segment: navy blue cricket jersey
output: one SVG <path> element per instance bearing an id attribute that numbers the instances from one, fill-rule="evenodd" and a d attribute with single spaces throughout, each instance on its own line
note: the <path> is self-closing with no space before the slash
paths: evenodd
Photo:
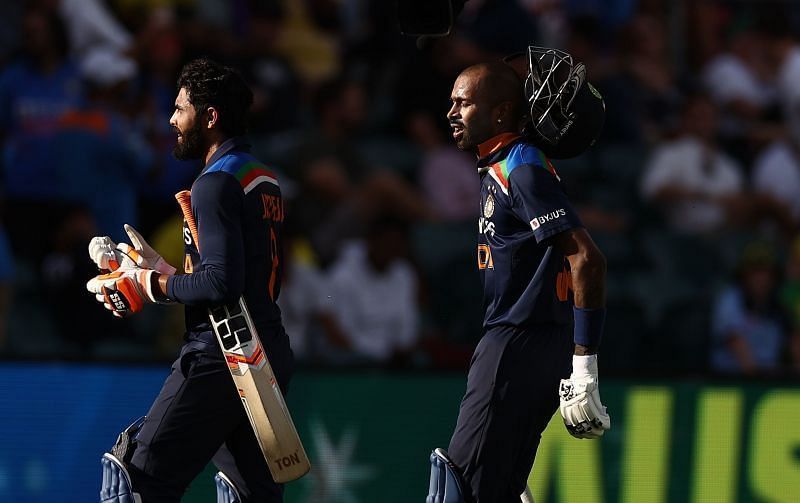
<path id="1" fill-rule="evenodd" d="M 191 188 L 192 209 L 197 226 L 199 250 L 185 222 L 183 235 L 186 255 L 183 269 L 189 274 L 170 277 L 167 284 L 167 296 L 185 305 L 187 340 L 199 340 L 217 346 L 208 318 L 208 307 L 233 303 L 243 294 L 261 339 L 279 331 L 281 324 L 281 314 L 276 302 L 280 291 L 282 268 L 282 257 L 280 229 L 284 216 L 284 208 L 280 190 L 276 176 L 248 152 L 247 145 L 239 139 L 231 139 L 224 143 L 214 154 Z"/>
<path id="2" fill-rule="evenodd" d="M 542 323 L 568 324 L 572 321 L 571 279 L 568 262 L 563 254 L 548 241 L 552 236 L 582 225 L 578 216 L 568 200 L 562 183 L 551 163 L 538 148 L 516 135 L 502 134 L 481 145 L 481 157 L 478 162 L 481 185 L 478 251 L 478 265 L 484 288 L 485 328 L 502 325 L 525 327 Z"/>

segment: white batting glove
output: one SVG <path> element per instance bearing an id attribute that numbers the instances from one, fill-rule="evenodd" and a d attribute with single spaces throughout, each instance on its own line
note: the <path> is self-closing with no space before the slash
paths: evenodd
<path id="1" fill-rule="evenodd" d="M 160 254 L 158 254 L 132 226 L 125 224 L 124 228 L 130 239 L 136 252 L 144 259 L 146 265 L 140 265 L 140 267 L 145 267 L 153 269 L 163 274 L 172 275 L 176 273 L 176 268 L 167 263 Z"/>
<path id="2" fill-rule="evenodd" d="M 117 250 L 117 244 L 107 236 L 95 236 L 90 242 L 88 247 L 89 257 L 101 271 L 112 271 L 118 269 L 124 259 L 122 252 Z"/>
<path id="3" fill-rule="evenodd" d="M 600 438 L 611 426 L 611 420 L 600 400 L 598 385 L 597 355 L 573 355 L 573 370 L 570 378 L 561 380 L 559 389 L 560 401 L 560 411 L 566 427 L 570 434 L 577 438 Z"/>
<path id="4" fill-rule="evenodd" d="M 117 244 L 107 236 L 95 237 L 89 242 L 89 256 L 99 269 L 105 271 L 114 271 L 121 267 L 135 267 L 153 269 L 161 273 L 171 275 L 177 270 L 163 259 L 132 226 L 125 224 L 124 228 L 134 246 L 123 243 Z"/>

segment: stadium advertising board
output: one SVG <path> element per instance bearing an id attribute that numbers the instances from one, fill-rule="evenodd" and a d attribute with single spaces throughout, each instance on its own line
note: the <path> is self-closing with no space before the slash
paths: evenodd
<path id="1" fill-rule="evenodd" d="M 770 383 L 717 383 L 657 381 L 604 380 L 601 390 L 612 416 L 612 429 L 600 442 L 571 439 L 556 416 L 544 434 L 530 483 L 538 502 L 659 503 L 795 502 L 800 501 L 800 430 L 795 426 L 800 413 L 800 387 Z M 448 444 L 465 378 L 461 374 L 349 372 L 300 372 L 293 381 L 288 400 L 313 466 L 311 474 L 287 487 L 287 503 L 316 502 L 421 502 L 427 490 L 430 449 Z M 163 368 L 4 363 L 0 367 L 0 501 L 46 502 L 58 493 L 75 502 L 96 501 L 100 478 L 99 457 L 113 442 L 119 430 L 145 411 L 165 376 Z M 209 468 L 193 484 L 183 501 L 201 503 L 214 502 L 212 472 Z"/>

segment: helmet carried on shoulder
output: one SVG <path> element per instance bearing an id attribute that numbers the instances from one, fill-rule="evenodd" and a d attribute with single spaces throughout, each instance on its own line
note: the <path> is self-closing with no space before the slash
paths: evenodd
<path id="1" fill-rule="evenodd" d="M 524 131 L 549 158 L 564 159 L 578 156 L 595 143 L 601 132 L 605 115 L 605 106 L 602 96 L 586 79 L 586 68 L 583 63 L 574 61 L 572 56 L 563 50 L 529 45 L 527 52 L 510 56 L 504 59 L 520 73 L 526 71 L 524 89 L 530 115 Z M 521 69 L 520 56 L 526 56 L 527 69 Z"/>

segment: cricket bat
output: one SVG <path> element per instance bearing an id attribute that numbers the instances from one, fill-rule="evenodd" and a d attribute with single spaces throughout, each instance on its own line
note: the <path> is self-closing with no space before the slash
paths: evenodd
<path id="1" fill-rule="evenodd" d="M 209 309 L 209 318 L 247 415 L 273 478 L 279 484 L 300 478 L 310 470 L 309 461 L 252 320 L 243 297 L 236 304 Z M 198 232 L 192 211 L 190 191 L 184 190 L 175 195 L 193 239 L 199 251 Z"/>

